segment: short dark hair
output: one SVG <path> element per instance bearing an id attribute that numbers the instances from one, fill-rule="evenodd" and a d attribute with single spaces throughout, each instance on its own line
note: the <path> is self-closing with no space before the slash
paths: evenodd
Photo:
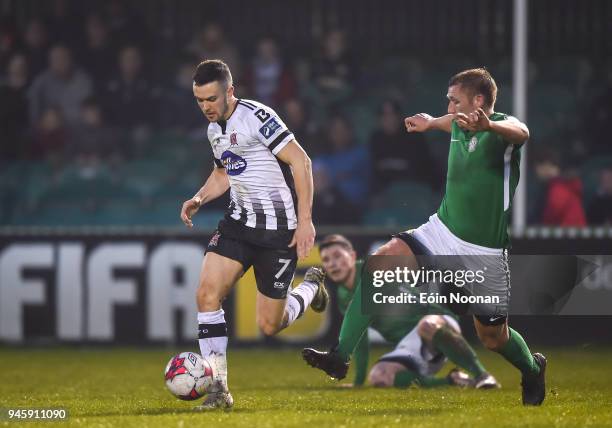
<path id="1" fill-rule="evenodd" d="M 205 60 L 198 65 L 194 74 L 193 79 L 196 86 L 201 86 L 216 81 L 223 85 L 227 88 L 232 85 L 233 81 L 231 73 L 227 64 L 220 60 L 214 59 L 216 60 Z"/>
<path id="2" fill-rule="evenodd" d="M 348 250 L 353 250 L 353 247 L 351 243 L 345 236 L 338 234 L 333 234 L 325 237 L 319 244 L 319 250 L 321 251 L 324 249 L 333 245 L 339 245 L 343 247 Z"/>
<path id="3" fill-rule="evenodd" d="M 448 86 L 460 85 L 462 89 L 465 89 L 471 96 L 475 96 L 479 94 L 483 95 L 485 101 L 484 103 L 485 107 L 492 107 L 496 101 L 497 89 L 495 81 L 489 72 L 483 67 L 479 68 L 469 69 L 456 74 L 449 81 Z"/>

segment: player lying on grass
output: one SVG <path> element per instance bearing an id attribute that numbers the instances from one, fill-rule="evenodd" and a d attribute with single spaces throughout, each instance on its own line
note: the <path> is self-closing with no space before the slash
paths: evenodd
<path id="1" fill-rule="evenodd" d="M 382 387 L 406 387 L 413 383 L 425 387 L 431 387 L 447 385 L 470 386 L 477 388 L 496 388 L 500 385 L 483 367 L 474 351 L 462 336 L 456 318 L 449 310 L 438 305 L 411 305 L 410 312 L 399 316 L 369 316 L 361 313 L 361 269 L 364 261 L 356 259 L 356 254 L 349 240 L 341 235 L 330 235 L 324 239 L 320 245 L 321 258 L 328 277 L 336 286 L 339 309 L 344 315 L 338 345 L 329 353 L 307 348 L 303 350 L 303 357 L 309 365 L 321 369 L 333 378 L 344 379 L 352 356 L 356 370 L 353 386 L 363 385 L 366 379 L 369 349 L 367 330 L 369 326 L 377 331 L 388 341 L 396 345 L 394 350 L 382 356 L 370 371 L 368 380 L 371 385 Z M 445 378 L 434 377 L 442 368 L 447 358 L 467 371 L 472 377 L 457 369 L 452 370 Z"/>

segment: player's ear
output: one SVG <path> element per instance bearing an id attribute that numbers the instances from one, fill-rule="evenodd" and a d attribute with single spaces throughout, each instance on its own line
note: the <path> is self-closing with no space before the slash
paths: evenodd
<path id="1" fill-rule="evenodd" d="M 229 85 L 229 86 L 226 93 L 228 98 L 231 98 L 234 94 L 234 87 L 233 85 Z"/>
<path id="2" fill-rule="evenodd" d="M 484 97 L 482 94 L 478 94 L 476 95 L 475 95 L 473 104 L 477 107 L 475 108 L 483 108 L 484 104 Z"/>

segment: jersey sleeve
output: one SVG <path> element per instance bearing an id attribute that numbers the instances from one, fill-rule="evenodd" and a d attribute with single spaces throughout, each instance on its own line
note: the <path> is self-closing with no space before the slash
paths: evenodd
<path id="1" fill-rule="evenodd" d="M 214 136 L 209 125 L 208 129 L 207 130 L 207 138 L 210 145 L 213 156 L 213 168 L 224 168 L 224 166 L 220 159 L 217 156 L 213 147 L 213 142 Z"/>
<path id="2" fill-rule="evenodd" d="M 290 141 L 294 139 L 294 135 L 276 113 L 271 109 L 263 106 L 256 109 L 250 117 L 251 129 L 254 138 L 260 142 L 270 150 L 276 156 Z"/>

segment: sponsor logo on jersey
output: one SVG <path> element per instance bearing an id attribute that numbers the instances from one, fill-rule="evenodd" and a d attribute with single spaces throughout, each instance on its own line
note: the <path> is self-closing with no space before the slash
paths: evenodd
<path id="1" fill-rule="evenodd" d="M 237 147 L 238 145 L 237 137 L 237 133 L 236 132 L 232 132 L 230 135 L 230 147 Z"/>
<path id="2" fill-rule="evenodd" d="M 265 138 L 269 138 L 279 129 L 281 125 L 277 122 L 275 118 L 272 118 L 266 122 L 259 130 L 259 131 Z"/>
<path id="3" fill-rule="evenodd" d="M 240 174 L 246 169 L 247 165 L 247 161 L 240 156 L 228 150 L 226 150 L 221 156 L 221 161 L 226 170 L 227 174 L 231 176 L 235 176 Z"/>
<path id="4" fill-rule="evenodd" d="M 213 247 L 218 245 L 218 241 L 220 237 L 220 234 L 217 230 L 214 235 L 211 238 L 209 242 L 208 246 Z"/>
<path id="5" fill-rule="evenodd" d="M 276 281 L 278 282 L 274 282 L 274 288 L 277 289 L 283 289 L 285 287 L 285 283 L 284 282 L 280 282 Z"/>
<path id="6" fill-rule="evenodd" d="M 476 136 L 473 136 L 470 140 L 469 144 L 468 149 L 469 152 L 473 152 L 476 150 L 478 142 L 478 140 Z"/>

